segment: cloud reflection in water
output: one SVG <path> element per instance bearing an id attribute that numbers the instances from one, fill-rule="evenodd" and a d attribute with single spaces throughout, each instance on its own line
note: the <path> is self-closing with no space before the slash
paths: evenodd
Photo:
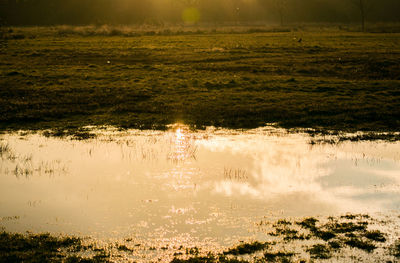
<path id="1" fill-rule="evenodd" d="M 19 231 L 29 230 L 86 234 L 102 237 L 124 237 L 133 233 L 137 239 L 190 237 L 196 239 L 212 238 L 225 242 L 249 235 L 248 229 L 258 218 L 271 215 L 282 216 L 293 216 L 335 214 L 341 212 L 369 212 L 399 209 L 400 199 L 400 186 L 399 143 L 369 142 L 346 142 L 339 145 L 310 145 L 306 134 L 289 134 L 284 131 L 267 128 L 242 132 L 210 128 L 204 131 L 193 132 L 183 125 L 176 125 L 166 132 L 142 131 L 98 131 L 98 138 L 85 141 L 73 141 L 54 138 L 46 138 L 39 135 L 26 135 L 22 141 L 17 134 L 1 135 L 2 143 L 7 143 L 18 159 L 9 161 L 3 154 L 0 170 L 0 216 L 21 216 L 19 222 L 0 222 L 7 229 Z M 31 169 L 27 176 L 17 178 L 12 172 L 17 164 L 22 169 Z M 46 169 L 53 169 L 53 174 L 45 174 Z"/>

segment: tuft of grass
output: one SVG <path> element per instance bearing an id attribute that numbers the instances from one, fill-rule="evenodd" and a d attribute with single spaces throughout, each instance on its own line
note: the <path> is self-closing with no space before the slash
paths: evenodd
<path id="1" fill-rule="evenodd" d="M 298 240 L 306 240 L 310 238 L 310 236 L 309 235 L 299 234 L 299 232 L 297 230 L 288 228 L 282 228 L 276 227 L 275 230 L 275 232 L 270 232 L 269 234 L 273 236 L 283 236 L 283 238 L 285 241 Z"/>
<path id="2" fill-rule="evenodd" d="M 239 168 L 234 169 L 232 168 L 228 168 L 224 167 L 224 179 L 234 180 L 241 181 L 248 179 L 248 174 L 247 176 L 246 170 Z"/>
<path id="3" fill-rule="evenodd" d="M 172 263 L 247 263 L 249 262 L 241 259 L 232 258 L 228 258 L 223 255 L 219 255 L 219 257 L 214 256 L 213 254 L 210 254 L 206 256 L 197 256 L 191 257 L 187 259 L 180 259 L 175 257 L 171 262 Z"/>
<path id="4" fill-rule="evenodd" d="M 332 232 L 337 233 L 351 233 L 357 231 L 365 232 L 367 228 L 368 224 L 368 223 L 364 221 L 353 223 L 355 222 L 335 222 L 331 224 L 328 225 L 328 227 Z"/>
<path id="5" fill-rule="evenodd" d="M 263 243 L 256 241 L 252 243 L 244 243 L 239 245 L 224 252 L 225 255 L 237 255 L 252 254 L 259 251 L 263 250 L 269 246 L 269 243 Z"/>
<path id="6" fill-rule="evenodd" d="M 358 219 L 366 219 L 370 218 L 370 216 L 366 214 L 348 214 L 340 216 L 340 218 L 351 220 Z"/>
<path id="7" fill-rule="evenodd" d="M 343 246 L 342 245 L 339 241 L 331 241 L 329 243 L 328 241 L 328 245 L 332 248 L 335 249 L 339 249 Z"/>
<path id="8" fill-rule="evenodd" d="M 118 245 L 117 248 L 118 250 L 131 252 L 134 250 L 129 248 L 125 245 Z"/>
<path id="9" fill-rule="evenodd" d="M 379 242 L 384 242 L 386 241 L 385 234 L 378 230 L 374 230 L 372 231 L 367 231 L 364 235 L 367 239 Z"/>
<path id="10" fill-rule="evenodd" d="M 59 128 L 52 130 L 48 130 L 42 133 L 46 137 L 61 137 L 59 138 L 69 137 L 73 140 L 83 140 L 92 139 L 96 137 L 96 135 L 87 129 L 79 127 L 73 128 L 63 128 L 59 127 Z"/>
<path id="11" fill-rule="evenodd" d="M 400 258 L 400 240 L 397 240 L 390 248 L 390 254 L 396 257 L 396 258 Z"/>
<path id="12" fill-rule="evenodd" d="M 83 258 L 76 255 L 70 255 L 70 253 L 81 251 L 83 247 L 80 238 L 70 237 L 54 237 L 47 233 L 45 234 L 32 234 L 26 235 L 1 232 L 0 235 L 0 262 L 59 262 L 63 261 L 68 262 L 109 262 L 109 256 L 103 249 L 101 251 L 91 258 Z"/>
<path id="13" fill-rule="evenodd" d="M 2 156 L 8 154 L 11 152 L 11 149 L 8 143 L 0 143 L 0 157 L 4 157 Z"/>
<path id="14" fill-rule="evenodd" d="M 328 230 L 328 231 L 321 230 L 317 230 L 313 232 L 314 235 L 319 238 L 325 241 L 327 241 L 336 237 L 336 234 L 333 232 Z"/>
<path id="15" fill-rule="evenodd" d="M 91 258 L 84 258 L 77 256 L 70 256 L 66 258 L 65 262 L 68 263 L 105 263 L 112 262 L 108 260 L 109 256 L 107 253 L 100 253 L 98 254 L 97 254 Z"/>
<path id="16" fill-rule="evenodd" d="M 199 255 L 199 248 L 195 247 L 191 247 L 193 248 L 186 248 L 186 254 L 189 255 Z"/>
<path id="17" fill-rule="evenodd" d="M 370 252 L 377 248 L 376 247 L 371 241 L 361 239 L 356 237 L 353 237 L 343 243 L 351 247 L 358 248 L 366 251 L 369 252 Z"/>
<path id="18" fill-rule="evenodd" d="M 297 222 L 295 223 L 306 229 L 309 229 L 311 231 L 315 231 L 316 229 L 316 224 L 318 221 L 318 219 L 311 217 L 310 218 L 306 218 L 303 220 L 299 222 Z"/>
<path id="19" fill-rule="evenodd" d="M 327 246 L 323 244 L 315 244 L 310 248 L 306 250 L 310 253 L 311 258 L 322 259 L 327 259 L 331 258 L 331 249 Z"/>
<path id="20" fill-rule="evenodd" d="M 280 251 L 276 252 L 268 252 L 268 251 L 264 253 L 264 259 L 268 262 L 291 262 L 291 260 L 290 260 L 295 254 L 291 252 L 284 252 Z"/>
<path id="21" fill-rule="evenodd" d="M 280 225 L 284 225 L 284 226 L 288 225 L 292 225 L 292 222 L 289 221 L 285 219 L 282 219 L 278 220 L 276 224 L 274 226 Z"/>
<path id="22" fill-rule="evenodd" d="M 7 141 L 6 143 L 0 142 L 0 158 L 2 159 L 6 159 L 11 161 L 15 161 L 18 157 L 17 156 L 11 148 Z"/>

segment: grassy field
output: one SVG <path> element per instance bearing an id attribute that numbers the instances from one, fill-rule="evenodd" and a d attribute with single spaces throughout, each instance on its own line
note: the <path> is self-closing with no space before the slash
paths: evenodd
<path id="1" fill-rule="evenodd" d="M 35 28 L 15 28 L 1 43 L 0 68 L 0 130 L 17 129 L 74 128 L 89 125 L 114 125 L 124 128 L 164 128 L 167 123 L 182 122 L 198 128 L 207 125 L 234 128 L 254 128 L 271 122 L 287 128 L 306 127 L 348 131 L 364 130 L 373 131 L 400 131 L 400 34 L 376 34 L 332 31 L 312 32 L 264 32 L 224 33 L 212 32 L 174 33 L 166 30 L 162 35 L 152 31 L 127 37 L 117 32 L 105 35 L 81 34 L 66 30 L 51 31 Z"/>

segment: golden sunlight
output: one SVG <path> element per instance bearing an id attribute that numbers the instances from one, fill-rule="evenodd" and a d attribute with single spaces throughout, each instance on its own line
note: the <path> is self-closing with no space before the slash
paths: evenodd
<path id="1" fill-rule="evenodd" d="M 172 148 L 168 156 L 168 160 L 169 159 L 176 162 L 183 161 L 190 158 L 195 158 L 194 155 L 196 151 L 196 148 L 195 143 L 190 134 L 189 128 L 187 126 L 180 124 L 178 124 L 174 127 L 175 131 L 173 137 L 172 144 Z"/>
<path id="2" fill-rule="evenodd" d="M 183 11 L 182 16 L 182 20 L 187 24 L 194 24 L 198 22 L 199 22 L 201 16 L 199 11 L 197 8 L 191 7 L 192 8 L 187 8 Z"/>

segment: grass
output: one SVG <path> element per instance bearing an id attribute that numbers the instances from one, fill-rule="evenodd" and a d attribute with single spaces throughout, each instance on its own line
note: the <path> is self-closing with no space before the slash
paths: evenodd
<path id="1" fill-rule="evenodd" d="M 329 247 L 323 244 L 316 244 L 307 250 L 310 253 L 311 257 L 311 258 L 328 259 L 331 257 L 331 251 Z"/>
<path id="2" fill-rule="evenodd" d="M 0 130 L 32 129 L 75 130 L 87 125 L 114 125 L 121 128 L 164 129 L 167 124 L 181 122 L 199 128 L 210 125 L 231 128 L 252 128 L 272 123 L 288 128 L 310 127 L 325 130 L 356 131 L 400 131 L 400 34 L 367 34 L 348 32 L 251 32 L 221 33 L 195 32 L 191 34 L 146 34 L 138 36 L 106 33 L 102 35 L 90 34 L 79 34 L 79 28 L 64 28 L 74 32 L 64 34 L 44 28 L 14 28 L 13 33 L 27 37 L 6 39 L 7 52 L 0 52 Z M 302 42 L 295 41 L 301 36 Z"/>
<path id="3" fill-rule="evenodd" d="M 394 243 L 390 249 L 390 253 L 397 258 L 400 258 L 400 241 L 398 240 L 395 244 Z"/>
<path id="4" fill-rule="evenodd" d="M 89 128 L 77 127 L 79 128 L 74 128 L 66 129 L 60 128 L 51 130 L 47 130 L 42 134 L 46 137 L 59 137 L 63 138 L 68 137 L 73 140 L 84 140 L 91 139 L 96 137 L 97 136 L 88 129 Z"/>
<path id="5" fill-rule="evenodd" d="M 275 229 L 278 235 L 266 233 L 267 241 L 240 242 L 236 245 L 225 249 L 219 252 L 207 247 L 185 247 L 185 243 L 177 247 L 166 245 L 155 247 L 135 243 L 134 247 L 129 243 L 132 239 L 107 244 L 106 248 L 100 248 L 88 241 L 84 242 L 81 238 L 61 236 L 52 236 L 48 234 L 16 234 L 5 232 L 0 232 L 0 262 L 114 262 L 134 256 L 141 256 L 140 251 L 144 253 L 158 253 L 159 260 L 169 260 L 174 263 L 185 262 L 235 263 L 242 262 L 314 262 L 314 260 L 337 259 L 341 262 L 355 261 L 354 253 L 348 254 L 350 248 L 354 249 L 358 255 L 363 254 L 372 261 L 381 257 L 387 260 L 395 260 L 400 257 L 400 243 L 393 239 L 388 242 L 386 238 L 387 234 L 377 230 L 368 230 L 370 223 L 376 226 L 377 220 L 359 215 L 350 214 L 329 218 L 305 218 L 299 221 L 284 219 L 263 224 L 268 225 Z M 296 234 L 306 231 L 309 239 L 284 238 L 293 234 L 289 230 L 297 227 Z M 317 234 L 321 232 L 333 232 L 335 236 L 326 240 Z M 289 231 L 277 230 L 284 228 Z M 379 224 L 386 224 L 382 220 Z"/>
<path id="6" fill-rule="evenodd" d="M 309 253 L 310 259 L 328 259 L 336 255 L 337 256 L 343 257 L 343 249 L 349 248 L 353 248 L 368 254 L 374 251 L 387 241 L 386 234 L 378 230 L 369 230 L 370 223 L 374 221 L 370 216 L 358 214 L 347 214 L 342 216 L 332 217 L 325 219 L 318 219 L 314 217 L 308 217 L 298 221 L 279 220 L 275 223 L 271 224 L 273 231 L 267 230 L 268 235 L 274 237 L 275 244 L 283 243 L 286 247 L 293 243 L 295 247 L 305 247 L 305 252 Z M 280 252 L 265 251 L 266 255 L 270 255 L 267 260 L 273 261 L 273 255 Z M 395 244 L 388 249 L 392 252 L 384 252 L 388 254 L 391 253 L 395 255 Z M 292 256 L 296 254 L 292 251 L 291 252 Z M 258 225 L 265 225 L 263 222 Z"/>
<path id="7" fill-rule="evenodd" d="M 292 262 L 290 258 L 294 256 L 294 254 L 295 253 L 278 251 L 279 252 L 266 252 L 264 253 L 264 257 L 261 261 L 262 263 L 264 258 L 265 260 L 267 262 Z"/>
<path id="8" fill-rule="evenodd" d="M 70 263 L 81 262 L 92 263 L 109 262 L 109 256 L 105 250 L 100 250 L 90 257 L 82 257 L 76 254 L 79 252 L 85 250 L 90 252 L 90 250 L 82 245 L 82 241 L 80 238 L 70 237 L 56 237 L 49 234 L 30 234 L 26 235 L 9 233 L 2 231 L 4 232 L 0 232 L 0 262 L 8 263 L 15 262 L 66 262 Z"/>
<path id="9" fill-rule="evenodd" d="M 345 241 L 345 244 L 351 247 L 358 248 L 364 250 L 368 252 L 372 252 L 373 250 L 377 248 L 375 244 L 368 240 L 364 240 L 354 237 L 353 237 L 350 239 Z"/>
<path id="10" fill-rule="evenodd" d="M 385 242 L 386 240 L 386 239 L 383 233 L 377 230 L 372 230 L 374 231 L 367 231 L 364 236 L 368 239 L 371 240 L 379 242 Z"/>
<path id="11" fill-rule="evenodd" d="M 367 215 L 351 214 L 347 214 L 343 216 L 331 217 L 327 220 L 323 218 L 319 219 L 312 217 L 305 218 L 299 221 L 292 221 L 285 219 L 281 219 L 274 223 L 264 223 L 261 225 L 270 225 L 275 231 L 267 233 L 274 241 L 264 242 L 255 241 L 251 242 L 243 242 L 227 250 L 221 254 L 209 254 L 206 257 L 200 253 L 188 258 L 178 261 L 178 257 L 175 262 L 225 262 L 221 259 L 243 260 L 245 259 L 251 262 L 314 262 L 314 260 L 323 260 L 335 257 L 336 259 L 340 258 L 339 262 L 347 262 L 348 259 L 344 251 L 349 248 L 357 249 L 359 253 L 364 253 L 370 257 L 372 252 L 379 247 L 385 250 L 382 252 L 376 252 L 376 254 L 383 253 L 387 255 L 391 254 L 395 257 L 399 257 L 399 246 L 398 242 L 390 246 L 386 244 L 386 234 L 378 230 L 368 230 L 369 224 L 375 221 Z M 298 237 L 303 235 L 303 239 Z M 304 257 L 305 253 L 309 257 Z"/>
<path id="12" fill-rule="evenodd" d="M 257 241 L 256 241 L 252 243 L 244 243 L 239 245 L 224 252 L 225 255 L 239 255 L 250 254 L 255 253 L 255 252 L 264 250 L 265 248 L 269 246 L 269 244 L 267 243 L 261 243 Z"/>
<path id="13" fill-rule="evenodd" d="M 8 142 L 0 142 L 0 158 L 4 160 L 5 159 L 12 160 L 12 161 L 17 159 L 17 157 L 13 150 L 11 148 Z"/>
<path id="14" fill-rule="evenodd" d="M 9 155 L 11 151 L 10 147 L 8 143 L 0 143 L 0 157 L 2 157 L 6 155 Z"/>

